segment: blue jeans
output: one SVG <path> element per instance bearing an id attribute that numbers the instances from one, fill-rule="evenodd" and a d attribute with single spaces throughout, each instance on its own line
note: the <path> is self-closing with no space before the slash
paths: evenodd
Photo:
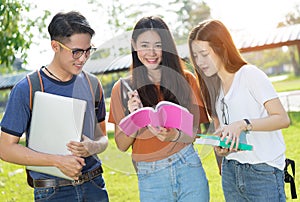
<path id="1" fill-rule="evenodd" d="M 177 153 L 172 155 L 165 159 L 153 162 L 137 162 L 136 164 L 138 172 L 138 178 L 140 197 L 140 202 L 198 202 L 209 202 L 209 188 L 207 179 L 199 157 L 192 144 L 187 146 Z"/>
<path id="2" fill-rule="evenodd" d="M 225 198 L 227 202 L 251 202 L 285 202 L 286 200 L 284 189 L 284 172 L 274 167 L 268 165 L 264 163 L 258 164 L 242 164 L 235 160 L 228 160 L 225 158 L 223 158 L 222 169 L 222 185 L 224 193 Z"/>
<path id="3" fill-rule="evenodd" d="M 92 202 L 107 202 L 109 201 L 107 192 L 105 187 L 105 183 L 103 178 L 101 174 L 100 176 L 96 177 L 90 181 L 84 183 L 80 185 L 74 186 L 53 187 L 47 188 L 35 188 L 34 191 L 34 195 L 35 201 L 41 201 L 70 202 L 68 201 L 77 202 L 81 202 L 85 201 Z"/>

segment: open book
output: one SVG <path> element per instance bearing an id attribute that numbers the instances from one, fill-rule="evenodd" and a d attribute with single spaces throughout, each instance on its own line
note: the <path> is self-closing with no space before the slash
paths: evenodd
<path id="1" fill-rule="evenodd" d="M 209 135 L 197 134 L 198 137 L 200 137 L 200 138 L 196 138 L 195 143 L 196 144 L 205 144 L 209 145 L 218 146 L 225 148 L 230 148 L 231 144 L 231 142 L 230 141 L 227 145 L 226 142 L 226 137 L 223 141 L 219 136 Z M 241 150 L 252 150 L 253 148 L 253 146 L 248 144 L 243 143 L 239 143 L 238 149 Z"/>
<path id="2" fill-rule="evenodd" d="M 149 125 L 156 127 L 160 126 L 167 128 L 176 128 L 193 137 L 193 115 L 185 108 L 181 106 L 171 102 L 167 101 L 160 101 L 155 108 L 149 107 L 143 107 L 137 110 L 125 117 L 120 121 L 119 125 L 122 131 L 128 136 L 134 133 L 140 129 Z"/>

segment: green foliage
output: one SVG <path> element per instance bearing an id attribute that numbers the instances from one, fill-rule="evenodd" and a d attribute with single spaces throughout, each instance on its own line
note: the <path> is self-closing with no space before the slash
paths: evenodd
<path id="1" fill-rule="evenodd" d="M 289 26 L 289 25 L 300 24 L 300 3 L 296 4 L 293 10 L 292 10 L 286 15 L 285 20 L 286 21 L 280 22 L 278 23 L 278 27 Z M 294 73 L 296 76 L 300 76 L 300 68 L 299 59 L 300 61 L 299 54 L 299 48 L 295 47 L 293 47 L 289 49 L 289 50 L 292 66 L 294 70 Z M 298 52 L 297 50 L 298 48 Z"/>
<path id="2" fill-rule="evenodd" d="M 210 16 L 210 8 L 206 3 L 202 1 L 188 0 L 173 0 L 169 3 L 175 7 L 171 7 L 168 11 L 172 13 L 176 13 L 178 22 L 178 23 L 174 25 L 170 28 L 174 30 L 174 36 L 180 45 L 180 43 L 186 43 L 186 40 L 191 29 L 200 22 L 209 18 Z"/>
<path id="3" fill-rule="evenodd" d="M 280 67 L 284 65 L 285 64 L 289 64 L 291 63 L 290 58 L 290 56 L 288 52 L 283 52 L 281 48 L 275 48 L 271 49 L 267 49 L 259 51 L 253 52 L 242 53 L 243 56 L 249 63 L 254 64 L 260 68 L 264 70 L 265 70 L 271 67 Z"/>
<path id="4" fill-rule="evenodd" d="M 16 57 L 16 55 L 20 55 L 20 58 L 26 63 L 27 54 L 26 49 L 27 51 L 32 43 L 33 33 L 34 27 L 39 33 L 43 33 L 43 29 L 45 26 L 45 19 L 50 15 L 50 11 L 45 11 L 44 15 L 33 19 L 25 17 L 24 13 L 29 13 L 33 6 L 28 3 L 25 3 L 24 0 L 0 0 L 0 48 L 0 64 L 1 68 L 0 73 L 6 73 L 12 71 L 12 65 Z"/>

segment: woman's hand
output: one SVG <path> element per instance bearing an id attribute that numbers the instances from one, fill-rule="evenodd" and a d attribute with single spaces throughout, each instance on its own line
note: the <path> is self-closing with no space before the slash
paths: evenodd
<path id="1" fill-rule="evenodd" d="M 214 148 L 215 152 L 219 155 L 217 156 L 222 156 L 220 157 L 226 156 L 230 153 L 231 153 L 229 149 L 227 148 L 225 148 L 217 146 L 215 147 Z"/>
<path id="2" fill-rule="evenodd" d="M 214 133 L 215 134 L 220 136 L 222 141 L 223 140 L 226 138 L 226 144 L 229 144 L 230 142 L 230 146 L 229 151 L 238 151 L 238 145 L 240 141 L 240 136 L 241 132 L 245 129 L 246 125 L 246 124 L 242 119 L 241 121 L 237 121 L 232 123 L 228 125 L 224 125 L 223 127 L 217 129 Z M 222 153 L 225 151 L 221 152 Z"/>
<path id="3" fill-rule="evenodd" d="M 157 138 L 163 142 L 168 142 L 173 141 L 177 139 L 179 139 L 179 135 L 180 135 L 179 131 L 175 128 L 171 128 L 157 127 L 158 128 L 149 125 L 147 127 Z"/>
<path id="4" fill-rule="evenodd" d="M 139 97 L 137 90 L 132 91 L 128 92 L 128 98 L 129 96 L 128 105 L 128 109 L 130 113 L 131 113 L 138 109 L 142 107 L 142 103 Z"/>

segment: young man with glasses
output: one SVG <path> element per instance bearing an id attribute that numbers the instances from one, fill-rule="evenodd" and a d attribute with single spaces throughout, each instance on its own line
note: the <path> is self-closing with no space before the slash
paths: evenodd
<path id="1" fill-rule="evenodd" d="M 26 77 L 22 80 L 12 89 L 5 113 L 1 123 L 0 150 L 0 156 L 2 160 L 13 163 L 29 166 L 53 166 L 57 168 L 73 180 L 68 180 L 37 172 L 30 171 L 30 175 L 33 179 L 34 193 L 35 200 L 44 201 L 108 201 L 108 197 L 102 173 L 101 161 L 98 159 L 97 154 L 104 151 L 108 144 L 105 125 L 105 109 L 104 96 L 100 82 L 98 81 L 100 100 L 98 106 L 95 106 L 94 98 L 86 75 L 82 70 L 83 66 L 94 49 L 91 44 L 91 40 L 94 34 L 94 30 L 92 29 L 84 16 L 77 12 L 59 13 L 54 16 L 48 27 L 48 31 L 51 38 L 51 47 L 54 52 L 54 56 L 49 65 L 43 67 L 38 71 L 41 76 L 44 92 L 69 97 L 80 99 L 87 101 L 87 107 L 85 115 L 81 142 L 72 141 L 66 145 L 72 155 L 54 155 L 37 152 L 18 144 L 23 133 L 26 133 L 26 138 L 30 137 L 29 130 L 31 115 L 31 110 L 29 105 L 30 93 L 30 86 Z M 95 115 L 95 108 L 99 108 L 98 109 Z"/>

